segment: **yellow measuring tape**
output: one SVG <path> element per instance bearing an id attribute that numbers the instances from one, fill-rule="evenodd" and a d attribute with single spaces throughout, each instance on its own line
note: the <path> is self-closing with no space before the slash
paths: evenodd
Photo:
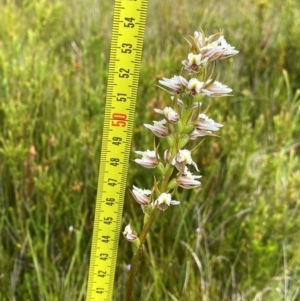
<path id="1" fill-rule="evenodd" d="M 128 168 L 135 109 L 138 85 L 147 8 L 148 0 L 115 0 L 113 26 L 110 55 L 109 70 L 103 132 L 97 195 L 89 272 L 87 296 L 86 301 L 111 301 L 112 297 L 119 238 Z"/>

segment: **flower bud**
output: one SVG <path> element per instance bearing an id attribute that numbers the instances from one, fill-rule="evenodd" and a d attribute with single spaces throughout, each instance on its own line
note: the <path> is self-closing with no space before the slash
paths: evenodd
<path id="1" fill-rule="evenodd" d="M 165 170 L 164 165 L 160 162 L 157 166 L 157 168 L 161 175 L 164 176 L 165 174 Z"/>
<path id="2" fill-rule="evenodd" d="M 179 147 L 180 149 L 184 147 L 189 141 L 190 140 L 189 135 L 186 135 L 186 134 L 180 139 L 179 143 Z"/>
<path id="3" fill-rule="evenodd" d="M 178 184 L 177 185 L 177 180 L 176 179 L 172 179 L 168 184 L 167 186 L 167 190 L 169 191 L 175 188 Z"/>
<path id="4" fill-rule="evenodd" d="M 173 124 L 177 123 L 180 117 L 178 113 L 173 109 L 170 107 L 165 107 L 163 111 L 163 114 L 165 118 L 168 122 Z"/>
<path id="5" fill-rule="evenodd" d="M 194 125 L 191 123 L 187 125 L 186 125 L 183 129 L 182 133 L 184 134 L 188 134 L 192 133 L 194 129 Z"/>
<path id="6" fill-rule="evenodd" d="M 174 146 L 175 140 L 174 136 L 175 135 L 171 134 L 167 136 L 167 141 L 170 148 L 172 148 Z"/>
<path id="7" fill-rule="evenodd" d="M 132 230 L 130 224 L 128 224 L 125 228 L 123 232 L 123 234 L 126 240 L 131 241 L 129 242 L 134 242 L 134 241 L 139 238 L 138 237 L 136 232 Z"/>
<path id="8" fill-rule="evenodd" d="M 164 161 L 169 164 L 170 163 L 171 153 L 172 152 L 171 149 L 169 149 L 165 151 L 164 154 Z"/>
<path id="9" fill-rule="evenodd" d="M 176 130 L 180 135 L 182 133 L 183 127 L 181 120 L 180 120 L 176 123 L 175 128 L 176 126 Z"/>

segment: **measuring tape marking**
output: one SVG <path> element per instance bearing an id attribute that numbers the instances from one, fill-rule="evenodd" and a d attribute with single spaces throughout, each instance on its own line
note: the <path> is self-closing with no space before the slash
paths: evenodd
<path id="1" fill-rule="evenodd" d="M 97 194 L 94 227 L 88 284 L 87 301 L 110 301 L 112 297 L 114 277 L 123 207 L 127 176 L 135 107 L 140 66 L 147 7 L 147 0 L 132 1 L 128 0 L 116 0 L 115 3 L 109 67 L 109 71 L 104 118 L 104 123 Z"/>

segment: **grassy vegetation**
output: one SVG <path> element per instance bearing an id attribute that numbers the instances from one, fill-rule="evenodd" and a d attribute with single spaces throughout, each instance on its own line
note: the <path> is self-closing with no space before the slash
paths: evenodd
<path id="1" fill-rule="evenodd" d="M 208 35 L 224 28 L 226 40 L 240 51 L 239 55 L 223 63 L 219 79 L 233 89 L 235 97 L 211 100 L 209 116 L 225 125 L 220 132 L 221 137 L 206 139 L 199 153 L 194 155 L 201 170 L 203 187 L 196 191 L 184 191 L 180 197 L 181 205 L 162 213 L 147 241 L 147 249 L 139 270 L 134 300 L 177 301 L 300 300 L 300 258 L 299 254 L 300 216 L 299 200 L 300 174 L 299 150 L 300 140 L 300 63 L 300 8 L 297 0 L 186 1 L 182 0 L 150 0 L 149 5 L 132 150 L 143 150 L 152 146 L 152 135 L 142 126 L 154 118 L 152 107 L 161 107 L 169 99 L 155 86 L 158 76 L 170 77 L 179 73 L 180 65 L 186 54 L 186 44 L 183 37 L 202 27 Z M 113 7 L 112 1 L 97 0 L 0 0 L 0 263 L 0 301 L 72 301 L 85 299 L 101 141 L 101 136 L 110 44 L 111 19 Z M 121 237 L 113 300 L 123 300 L 128 272 L 126 267 L 131 257 L 131 245 Z M 152 177 L 145 177 L 144 170 L 132 162 L 127 186 L 151 187 Z M 127 193 L 125 202 L 123 227 L 132 216 L 136 222 L 142 219 L 141 209 Z M 76 231 L 68 231 L 71 224 Z"/>

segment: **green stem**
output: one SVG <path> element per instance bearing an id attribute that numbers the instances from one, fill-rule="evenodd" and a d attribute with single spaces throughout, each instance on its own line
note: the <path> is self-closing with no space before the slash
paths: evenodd
<path id="1" fill-rule="evenodd" d="M 138 266 L 139 255 L 141 251 L 141 246 L 137 248 L 132 258 L 131 262 L 130 271 L 127 288 L 126 296 L 125 301 L 131 301 L 133 289 L 134 281 Z"/>
<path id="2" fill-rule="evenodd" d="M 136 250 L 132 258 L 131 263 L 130 272 L 128 281 L 127 290 L 126 294 L 125 301 L 131 301 L 132 297 L 134 281 L 136 274 L 137 271 L 139 258 L 143 251 L 143 245 L 146 238 L 146 236 L 151 226 L 155 219 L 155 214 L 157 210 L 155 209 L 154 209 L 149 218 L 146 224 L 145 224 L 139 237 L 140 243 L 139 247 Z"/>

